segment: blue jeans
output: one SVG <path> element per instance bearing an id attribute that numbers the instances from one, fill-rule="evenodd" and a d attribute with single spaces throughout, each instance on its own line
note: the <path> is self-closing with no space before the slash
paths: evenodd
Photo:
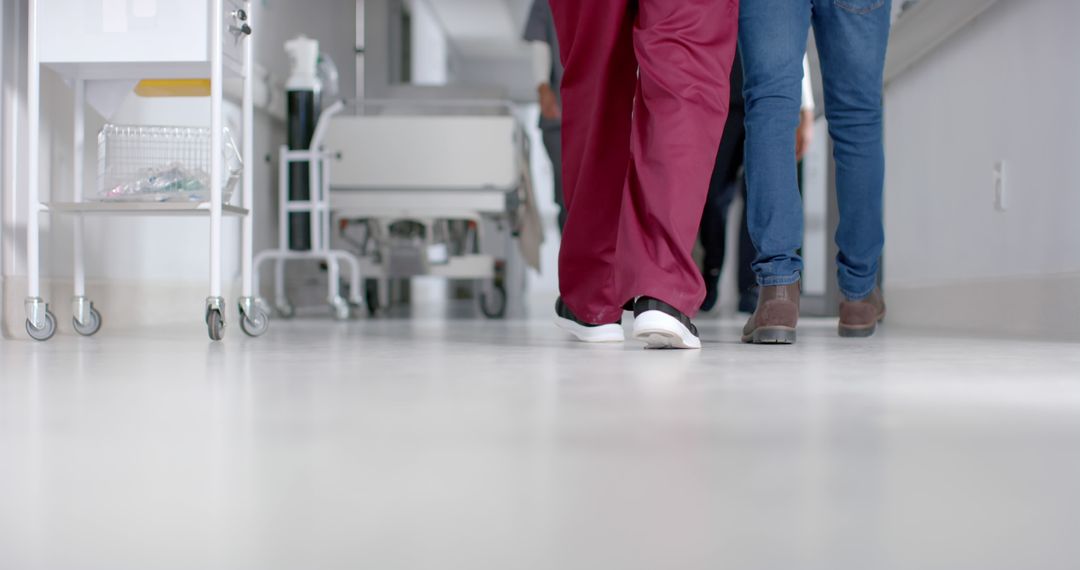
<path id="1" fill-rule="evenodd" d="M 802 60 L 811 24 L 814 29 L 823 75 L 825 113 L 833 141 L 840 223 L 835 237 L 838 248 L 838 279 L 841 292 L 851 300 L 864 299 L 876 288 L 884 237 L 883 216 L 884 152 L 882 138 L 882 92 L 884 64 L 890 26 L 891 0 L 741 0 L 739 43 L 744 63 L 746 111 L 746 168 L 749 233 L 759 253 L 753 266 L 760 285 L 787 285 L 799 281 L 804 263 L 798 253 L 803 237 L 803 213 L 796 172 L 795 139 L 801 103 Z"/>

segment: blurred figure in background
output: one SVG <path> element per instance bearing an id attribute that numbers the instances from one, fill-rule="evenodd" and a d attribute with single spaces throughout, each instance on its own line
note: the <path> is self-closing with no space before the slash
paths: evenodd
<path id="1" fill-rule="evenodd" d="M 654 348 L 701 348 L 701 343 L 691 318 L 700 308 L 706 292 L 700 271 L 692 254 L 721 135 L 727 118 L 731 71 L 737 39 L 738 0 L 679 1 L 655 0 L 552 0 L 551 5 L 565 70 L 562 82 L 564 195 L 568 211 L 559 265 L 561 299 L 556 303 L 557 325 L 584 341 L 622 341 L 621 312 L 633 302 L 635 338 Z"/>
<path id="2" fill-rule="evenodd" d="M 539 124 L 545 148 L 553 167 L 554 191 L 554 198 L 560 209 L 558 219 L 560 231 L 565 227 L 567 213 L 563 192 L 562 159 L 562 115 L 560 89 L 564 69 L 559 55 L 558 41 L 550 7 L 549 0 L 534 0 L 530 10 L 524 33 L 524 39 L 532 44 L 534 77 L 536 82 L 540 107 L 540 119 Z"/>
<path id="3" fill-rule="evenodd" d="M 756 253 L 747 229 L 745 200 L 746 196 L 745 178 L 743 174 L 745 141 L 745 106 L 743 94 L 743 73 L 741 57 L 737 51 L 731 77 L 730 111 L 717 155 L 699 234 L 704 253 L 702 264 L 702 271 L 706 287 L 706 295 L 700 310 L 711 311 L 719 300 L 720 279 L 726 254 L 728 212 L 737 194 L 742 194 L 744 204 L 740 225 L 737 272 L 739 298 L 738 312 L 753 313 L 757 303 L 757 282 L 752 266 Z M 801 161 L 812 141 L 815 104 L 810 76 L 808 59 L 804 56 L 803 62 L 802 105 L 800 123 L 796 133 L 796 159 Z"/>
<path id="4" fill-rule="evenodd" d="M 803 70 L 800 62 L 812 24 L 821 65 L 826 117 L 834 144 L 839 225 L 835 237 L 838 248 L 838 282 L 845 300 L 841 302 L 839 332 L 842 336 L 870 336 L 886 312 L 877 281 L 884 236 L 882 211 L 884 175 L 882 90 L 885 59 L 890 28 L 891 0 L 742 0 L 739 31 L 744 69 L 747 138 L 746 163 L 749 232 L 758 252 L 754 267 L 761 289 L 757 309 L 743 330 L 743 342 L 785 344 L 795 343 L 799 308 L 799 286 L 803 265 L 799 252 L 803 235 L 803 213 L 797 178 L 794 146 L 791 135 L 799 122 L 799 91 Z"/>

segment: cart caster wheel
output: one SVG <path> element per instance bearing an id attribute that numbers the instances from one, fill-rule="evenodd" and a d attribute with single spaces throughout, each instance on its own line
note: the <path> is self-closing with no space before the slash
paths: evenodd
<path id="1" fill-rule="evenodd" d="M 256 308 L 251 315 L 247 315 L 241 309 L 241 317 L 240 326 L 244 333 L 251 337 L 259 337 L 266 333 L 269 327 L 269 323 L 270 319 L 268 314 L 260 308 Z"/>
<path id="2" fill-rule="evenodd" d="M 497 282 L 492 285 L 491 296 L 486 292 L 482 292 L 479 297 L 479 306 L 482 313 L 487 319 L 500 319 L 505 318 L 507 306 L 507 294 L 505 286 L 501 283 Z"/>
<path id="3" fill-rule="evenodd" d="M 87 337 L 92 336 L 98 332 L 102 325 L 102 319 L 100 313 L 95 309 L 91 307 L 89 312 L 90 318 L 88 322 L 84 324 L 80 324 L 77 318 L 72 318 L 74 330 L 80 335 Z"/>
<path id="4" fill-rule="evenodd" d="M 342 321 L 350 320 L 351 315 L 351 309 L 348 302 L 344 298 L 339 296 L 332 300 L 330 304 L 335 320 Z"/>
<path id="5" fill-rule="evenodd" d="M 224 337 L 225 322 L 222 313 L 217 309 L 213 309 L 208 312 L 206 321 L 208 330 L 209 338 L 214 341 L 221 341 Z"/>
<path id="6" fill-rule="evenodd" d="M 279 304 L 276 306 L 276 310 L 279 317 L 283 319 L 292 319 L 295 315 L 295 309 L 293 305 L 287 303 L 283 304 Z"/>
<path id="7" fill-rule="evenodd" d="M 45 316 L 45 323 L 43 327 L 39 328 L 35 327 L 29 319 L 26 322 L 26 330 L 29 336 L 35 340 L 40 341 L 46 341 L 52 338 L 56 334 L 57 327 L 55 318 L 51 312 L 46 309 Z"/>

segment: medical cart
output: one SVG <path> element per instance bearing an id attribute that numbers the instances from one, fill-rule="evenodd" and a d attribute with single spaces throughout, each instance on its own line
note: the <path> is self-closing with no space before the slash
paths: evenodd
<path id="1" fill-rule="evenodd" d="M 197 216 L 209 218 L 210 246 L 209 288 L 204 317 L 211 340 L 223 339 L 226 307 L 222 280 L 222 216 L 242 217 L 242 294 L 239 304 L 242 331 L 256 337 L 267 331 L 269 318 L 254 296 L 252 273 L 253 133 L 251 2 L 220 0 L 31 0 L 29 13 L 28 74 L 28 204 L 27 245 L 28 287 L 26 332 L 35 340 L 48 340 L 56 332 L 56 320 L 45 300 L 41 298 L 39 237 L 39 215 L 61 214 L 74 216 L 74 277 L 73 322 L 76 332 L 87 337 L 99 331 L 102 317 L 86 295 L 83 249 L 83 217 L 92 215 Z M 209 199 L 204 201 L 120 202 L 84 201 L 83 183 L 84 113 L 87 83 L 102 80 L 138 80 L 145 79 L 209 79 L 211 104 L 209 155 Z M 74 108 L 73 201 L 41 203 L 39 195 L 40 66 L 52 69 L 74 85 Z M 223 85 L 226 78 L 242 79 L 242 206 L 223 203 L 224 156 Z"/>

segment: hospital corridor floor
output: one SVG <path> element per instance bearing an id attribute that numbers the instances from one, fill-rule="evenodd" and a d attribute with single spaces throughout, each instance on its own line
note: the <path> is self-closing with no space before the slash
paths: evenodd
<path id="1" fill-rule="evenodd" d="M 738 344 L 739 321 L 702 320 L 703 352 L 644 351 L 638 344 L 590 346 L 570 342 L 547 321 L 363 319 L 345 324 L 319 320 L 276 321 L 264 339 L 246 339 L 233 326 L 223 344 L 208 343 L 203 327 L 106 330 L 91 340 L 62 335 L 47 343 L 0 340 L 0 569 L 717 570 L 929 570 L 1076 570 L 1080 564 L 1080 351 L 1076 344 L 931 335 L 886 327 L 872 340 L 839 339 L 833 321 L 807 320 L 794 347 L 763 347 Z"/>

